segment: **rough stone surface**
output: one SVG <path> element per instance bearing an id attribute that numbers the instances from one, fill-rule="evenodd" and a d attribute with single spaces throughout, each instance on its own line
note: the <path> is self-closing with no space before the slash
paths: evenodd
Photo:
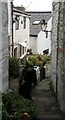
<path id="1" fill-rule="evenodd" d="M 52 57 L 52 62 L 51 71 L 51 75 L 53 79 L 53 82 L 54 90 L 56 93 L 56 76 L 57 72 L 56 68 L 57 62 L 57 33 L 58 19 L 58 14 L 59 4 L 54 5 L 53 3 L 54 6 L 53 7 L 52 22 L 52 39 L 51 43 L 52 41 L 51 45 Z"/>
<path id="2" fill-rule="evenodd" d="M 53 18 L 52 23 L 52 64 L 51 75 L 51 79 L 53 83 L 55 93 L 56 93 L 58 99 L 60 104 L 61 109 L 65 114 L 65 2 L 59 2 L 57 3 L 53 3 L 53 15 L 52 20 Z"/>
<path id="3" fill-rule="evenodd" d="M 49 63 L 46 65 L 45 72 L 45 77 L 49 77 L 51 73 L 51 63 Z"/>
<path id="4" fill-rule="evenodd" d="M 9 71 L 8 66 L 8 26 L 7 13 L 7 2 L 3 2 L 3 4 L 0 0 L 0 91 L 6 91 L 8 88 L 8 69 Z"/>

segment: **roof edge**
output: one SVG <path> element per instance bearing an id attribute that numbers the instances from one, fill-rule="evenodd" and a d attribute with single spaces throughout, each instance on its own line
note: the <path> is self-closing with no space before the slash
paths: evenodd
<path id="1" fill-rule="evenodd" d="M 27 14 L 25 10 L 25 12 L 17 9 L 13 7 L 13 11 L 16 12 L 23 14 L 24 14 L 30 17 L 31 16 Z"/>
<path id="2" fill-rule="evenodd" d="M 53 11 L 26 11 L 26 13 L 51 13 Z"/>

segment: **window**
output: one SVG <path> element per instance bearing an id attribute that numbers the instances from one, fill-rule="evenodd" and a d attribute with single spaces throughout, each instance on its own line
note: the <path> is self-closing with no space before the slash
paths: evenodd
<path id="1" fill-rule="evenodd" d="M 25 53 L 26 51 L 26 46 L 25 48 Z"/>
<path id="2" fill-rule="evenodd" d="M 24 46 L 23 48 L 23 55 L 24 53 Z"/>
<path id="3" fill-rule="evenodd" d="M 49 54 L 49 49 L 47 49 L 43 51 L 43 54 Z"/>
<path id="4" fill-rule="evenodd" d="M 20 57 L 22 54 L 22 46 L 20 44 Z"/>
<path id="5" fill-rule="evenodd" d="M 41 22 L 37 20 L 38 21 L 34 21 L 33 24 L 33 25 L 37 25 Z"/>
<path id="6" fill-rule="evenodd" d="M 26 29 L 26 17 L 22 18 L 24 19 L 23 22 L 23 28 Z"/>
<path id="7" fill-rule="evenodd" d="M 14 50 L 14 57 L 17 57 L 17 46 Z"/>
<path id="8" fill-rule="evenodd" d="M 19 28 L 19 16 L 16 16 L 16 17 L 15 21 L 16 19 L 15 24 L 15 30 L 18 30 Z"/>

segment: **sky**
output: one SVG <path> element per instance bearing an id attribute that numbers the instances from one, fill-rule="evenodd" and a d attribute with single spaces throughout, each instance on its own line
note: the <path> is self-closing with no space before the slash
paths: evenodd
<path id="1" fill-rule="evenodd" d="M 13 0 L 13 4 L 16 6 L 19 6 L 24 5 L 22 6 L 26 8 L 26 11 L 52 11 L 52 0 Z"/>

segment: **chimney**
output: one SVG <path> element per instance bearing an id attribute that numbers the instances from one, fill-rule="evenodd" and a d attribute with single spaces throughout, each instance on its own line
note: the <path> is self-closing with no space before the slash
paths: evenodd
<path id="1" fill-rule="evenodd" d="M 19 6 L 13 7 L 21 11 L 24 11 L 25 13 L 25 7 L 23 7 L 23 5 Z"/>

